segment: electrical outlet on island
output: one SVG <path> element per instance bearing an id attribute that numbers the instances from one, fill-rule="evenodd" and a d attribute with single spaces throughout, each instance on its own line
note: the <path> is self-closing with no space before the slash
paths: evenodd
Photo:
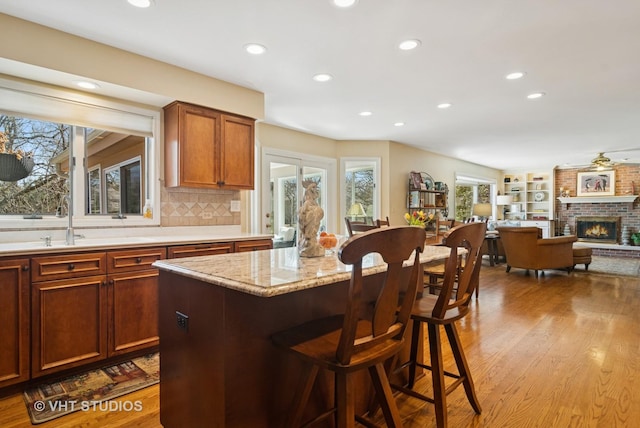
<path id="1" fill-rule="evenodd" d="M 231 200 L 230 209 L 231 212 L 239 212 L 241 211 L 240 206 L 240 201 L 238 200 Z"/>

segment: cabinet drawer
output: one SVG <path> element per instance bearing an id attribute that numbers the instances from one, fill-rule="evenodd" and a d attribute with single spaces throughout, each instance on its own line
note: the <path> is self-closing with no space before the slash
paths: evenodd
<path id="1" fill-rule="evenodd" d="M 259 240 L 241 241 L 235 242 L 235 252 L 240 252 L 261 250 L 272 249 L 273 245 L 273 241 L 270 239 L 262 239 L 264 240 Z"/>
<path id="2" fill-rule="evenodd" d="M 37 282 L 47 280 L 64 279 L 92 275 L 106 274 L 106 253 L 101 252 L 99 253 L 71 254 L 56 256 L 51 256 L 35 257 L 31 259 L 32 282 Z"/>
<path id="3" fill-rule="evenodd" d="M 179 258 L 197 256 L 223 254 L 234 252 L 234 246 L 233 242 L 225 242 L 223 243 L 211 243 L 188 245 L 168 247 L 168 258 Z"/>
<path id="4" fill-rule="evenodd" d="M 154 268 L 151 266 L 155 261 L 166 258 L 166 251 L 164 247 L 148 248 L 149 249 L 133 250 L 111 251 L 107 252 L 107 269 L 108 273 L 126 272 L 144 270 Z"/>

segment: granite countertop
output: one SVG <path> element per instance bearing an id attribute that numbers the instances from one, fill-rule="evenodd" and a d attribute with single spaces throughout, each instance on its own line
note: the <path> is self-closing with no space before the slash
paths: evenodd
<path id="1" fill-rule="evenodd" d="M 334 283 L 350 279 L 351 267 L 340 262 L 334 252 L 322 257 L 306 258 L 298 256 L 296 247 L 278 249 L 207 256 L 159 260 L 153 264 L 162 271 L 168 271 L 211 284 L 262 297 L 270 297 Z M 446 258 L 450 252 L 450 248 L 439 246 L 426 246 L 420 258 L 422 265 Z M 385 271 L 386 265 L 378 254 L 369 254 L 363 261 L 363 275 L 370 275 Z M 404 264 L 409 265 L 413 263 L 413 258 Z"/>
<path id="2" fill-rule="evenodd" d="M 51 254 L 90 250 L 139 248 L 157 246 L 208 243 L 264 239 L 272 239 L 271 235 L 245 233 L 239 231 L 238 227 L 217 227 L 185 227 L 149 228 L 138 230 L 98 229 L 90 230 L 76 229 L 76 234 L 82 234 L 86 237 L 75 239 L 75 245 L 67 246 L 64 240 L 64 231 L 57 231 L 53 233 L 45 231 L 40 231 L 37 236 L 32 233 L 29 235 L 25 234 L 29 240 L 22 241 L 4 242 L 3 235 L 0 233 L 0 256 L 40 254 Z M 43 236 L 52 236 L 51 246 L 45 246 Z"/>

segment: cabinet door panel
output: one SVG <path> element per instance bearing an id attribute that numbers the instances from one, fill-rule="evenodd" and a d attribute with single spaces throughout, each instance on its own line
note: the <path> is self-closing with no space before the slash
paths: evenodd
<path id="1" fill-rule="evenodd" d="M 0 260 L 0 387 L 18 383 L 29 379 L 29 361 L 30 357 L 29 332 L 29 275 L 28 271 L 29 259 L 16 259 L 14 260 Z"/>
<path id="2" fill-rule="evenodd" d="M 106 358 L 107 352 L 106 304 L 107 296 L 104 276 L 91 276 L 82 278 L 34 283 L 32 289 L 32 373 L 34 377 L 89 363 Z"/>
<path id="3" fill-rule="evenodd" d="M 252 189 L 254 188 L 254 121 L 250 119 L 232 116 L 222 115 L 221 153 L 220 156 L 222 160 L 221 169 L 221 177 L 225 187 Z"/>
<path id="4" fill-rule="evenodd" d="M 209 186 L 216 185 L 218 174 L 215 163 L 219 155 L 216 149 L 216 145 L 219 138 L 219 115 L 212 112 L 184 107 L 184 125 L 182 129 L 180 152 L 180 170 L 183 185 L 202 185 Z"/>
<path id="5" fill-rule="evenodd" d="M 109 275 L 109 284 L 109 356 L 122 354 L 136 350 L 158 345 L 159 341 L 158 332 L 158 270 L 151 270 L 121 274 Z"/>

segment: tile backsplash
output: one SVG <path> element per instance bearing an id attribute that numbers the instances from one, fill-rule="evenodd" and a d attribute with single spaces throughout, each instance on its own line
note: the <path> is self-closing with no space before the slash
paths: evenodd
<path id="1" fill-rule="evenodd" d="M 231 212 L 231 200 L 240 200 L 240 192 L 236 190 L 215 190 L 205 189 L 167 188 L 163 187 L 161 192 L 161 226 L 196 226 L 219 225 L 240 225 L 241 220 L 240 212 Z"/>

